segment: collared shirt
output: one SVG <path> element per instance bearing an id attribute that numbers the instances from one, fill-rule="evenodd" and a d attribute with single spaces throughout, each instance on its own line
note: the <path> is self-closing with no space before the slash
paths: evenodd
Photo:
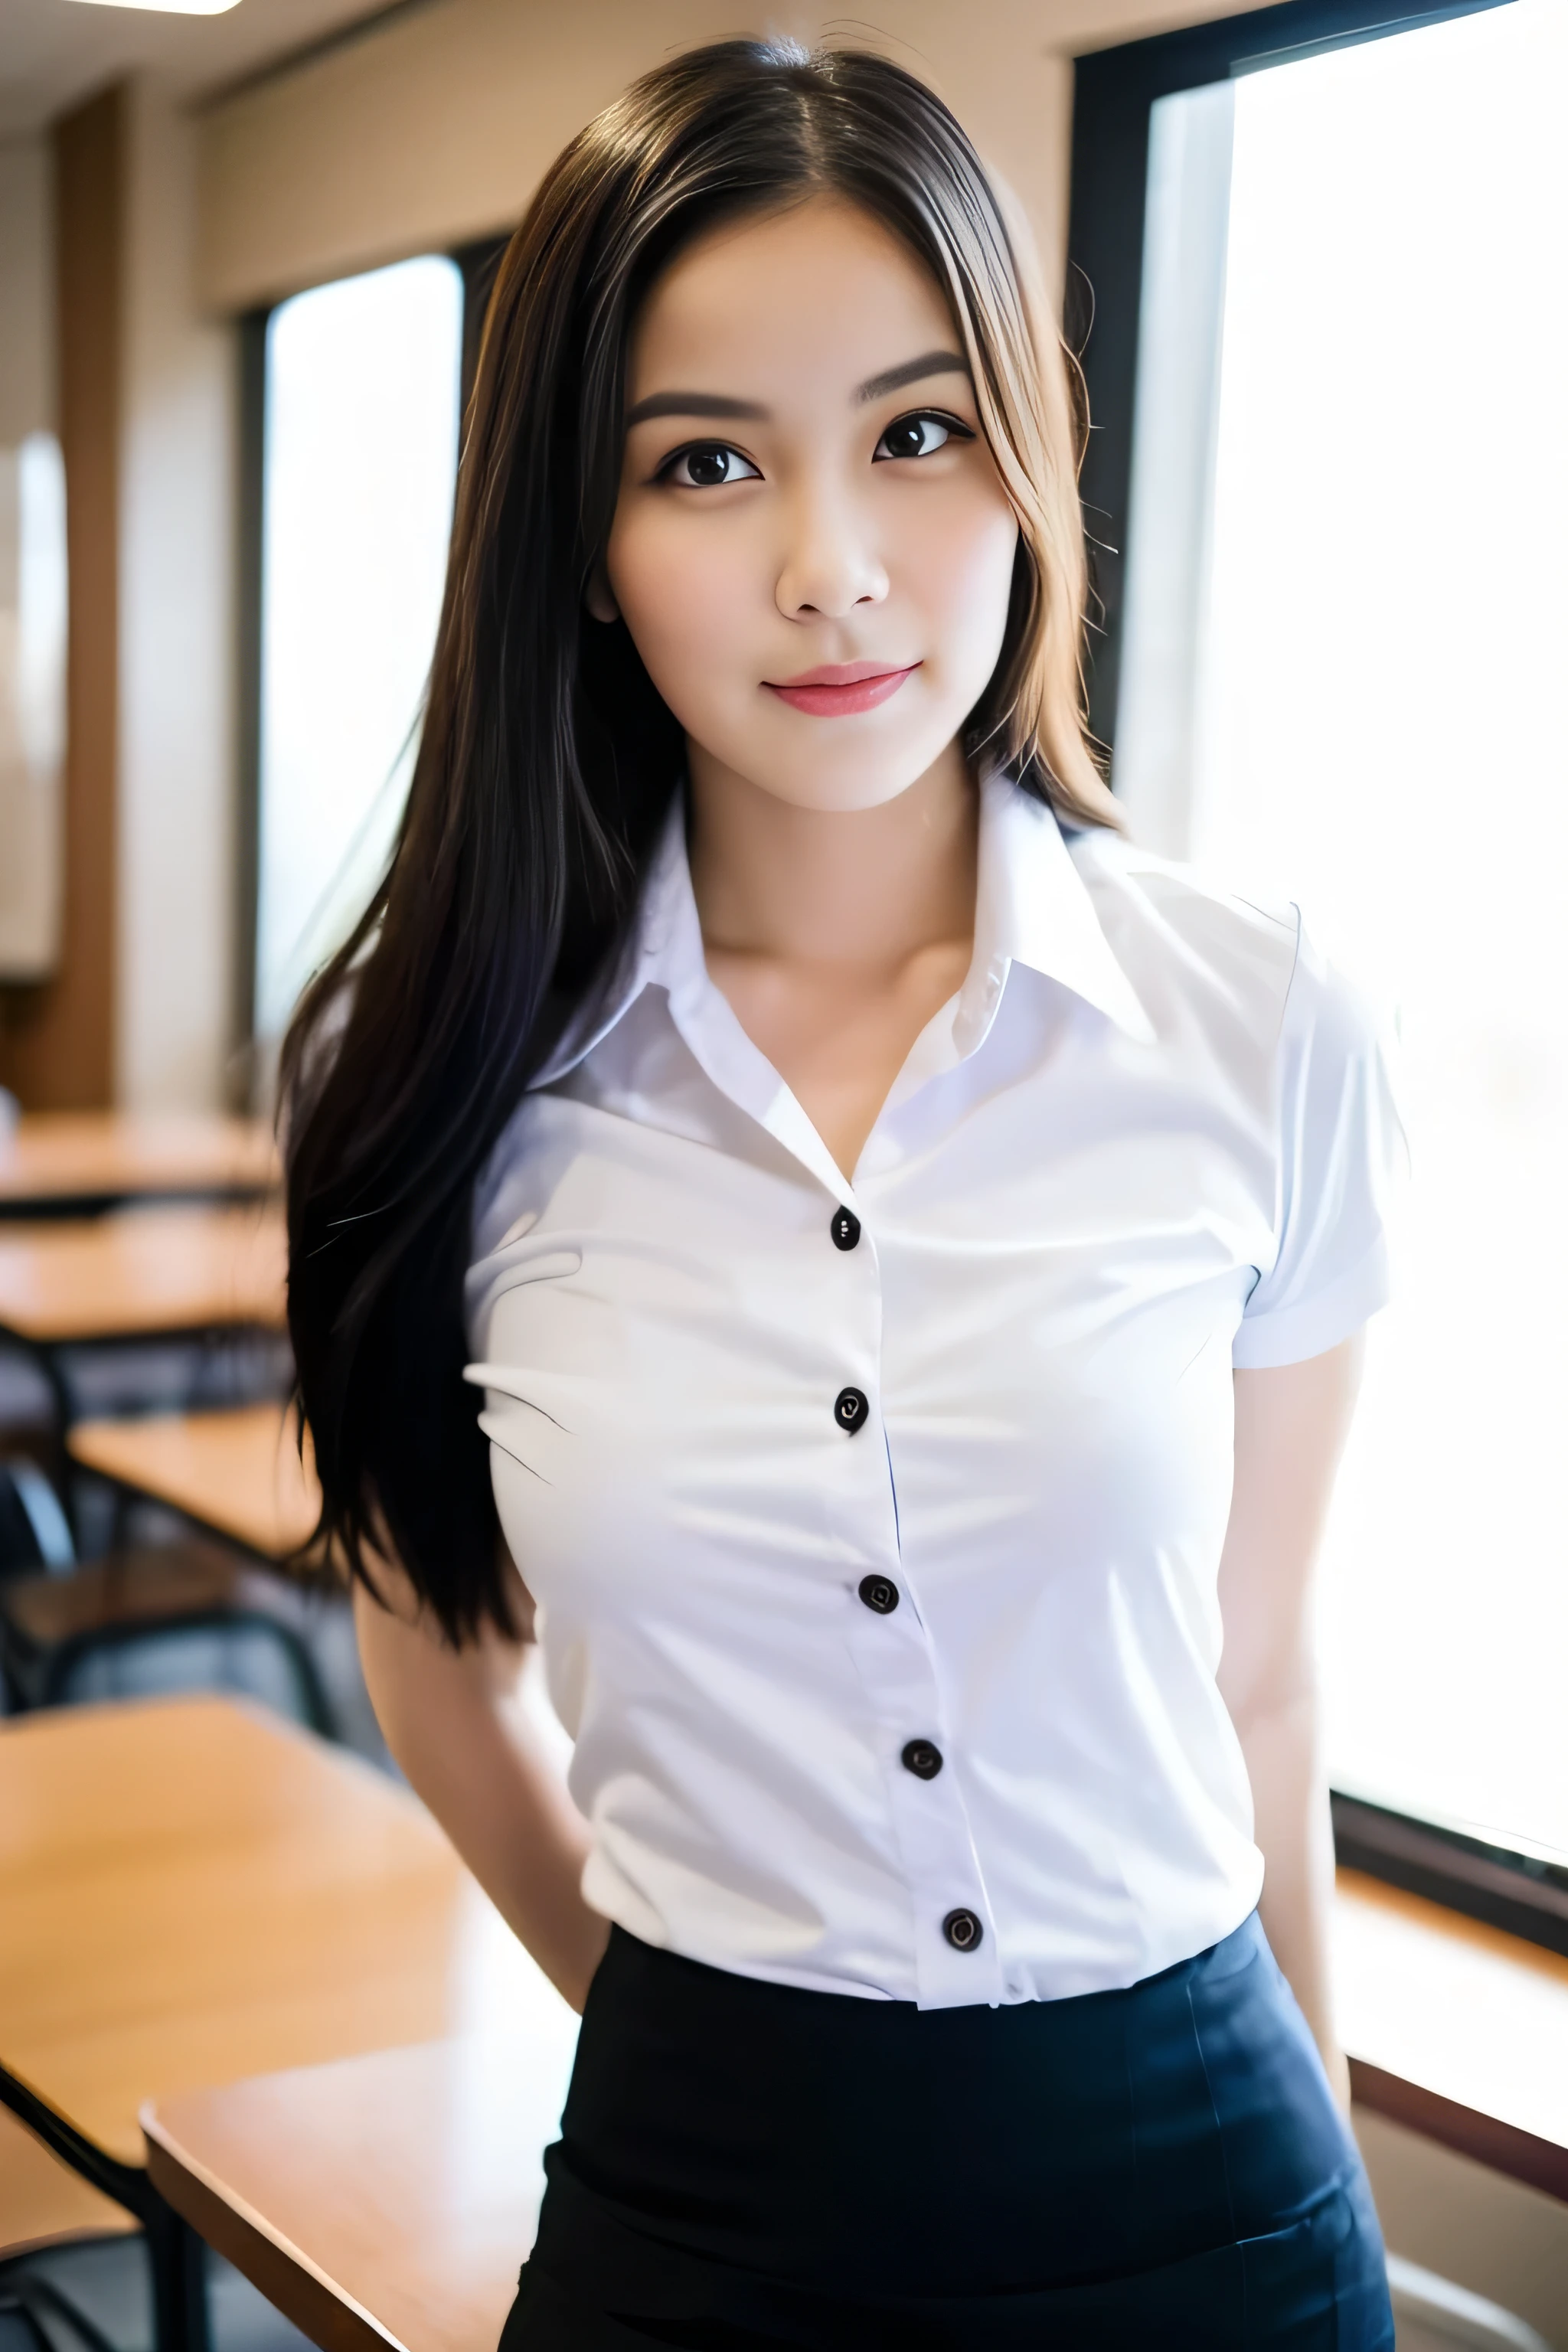
<path id="1" fill-rule="evenodd" d="M 1000 777 L 983 785 L 974 950 L 965 983 L 918 1037 L 849 1180 L 708 975 L 678 810 L 646 884 L 637 929 L 616 981 L 523 1100 L 479 1187 L 468 1311 L 502 1528 L 536 1603 L 549 1692 L 574 1743 L 569 1786 L 593 1832 L 585 1899 L 643 1940 L 747 1976 L 934 2007 L 1060 1997 L 1129 1984 L 1208 1947 L 1249 1914 L 1262 1882 L 1244 1758 L 1215 1680 L 1222 1639 L 1215 1583 L 1233 1480 L 1232 1370 L 1314 1356 L 1352 1334 L 1385 1297 L 1383 1200 L 1399 1135 L 1372 1024 L 1299 929 L 1102 831 L 1066 837 L 1052 814 Z"/>

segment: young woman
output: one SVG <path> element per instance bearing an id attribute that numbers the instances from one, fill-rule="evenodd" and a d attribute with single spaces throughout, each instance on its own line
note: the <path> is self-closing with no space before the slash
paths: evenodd
<path id="1" fill-rule="evenodd" d="M 331 1527 L 351 1553 L 367 1679 L 394 1752 L 519 1935 L 584 2016 L 576 2070 L 508 2342 L 519 2352 L 606 2347 L 1339 2347 L 1393 2343 L 1376 2219 L 1345 2122 L 1322 1951 L 1330 1857 L 1306 1622 L 1310 1563 L 1355 1381 L 1355 1334 L 1384 1296 L 1380 1199 L 1393 1123 L 1370 1032 L 1297 928 L 1130 847 L 1083 735 L 1078 675 L 1084 591 L 1073 388 L 973 149 L 931 92 L 879 59 L 736 42 L 677 58 L 594 121 L 552 169 L 500 267 L 468 429 L 447 593 L 409 814 L 384 889 L 301 1010 L 289 1047 L 291 1322 Z M 521 1642 L 534 1635 L 574 1748 L 567 1795 L 512 1704 Z"/>

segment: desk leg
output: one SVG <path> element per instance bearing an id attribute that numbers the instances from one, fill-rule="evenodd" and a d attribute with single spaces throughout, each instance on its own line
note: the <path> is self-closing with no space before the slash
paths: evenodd
<path id="1" fill-rule="evenodd" d="M 129 2166 L 105 2154 L 54 2112 L 31 2089 L 0 2066 L 0 2104 L 9 2108 L 61 2161 L 137 2217 L 144 2231 L 153 2294 L 155 2352 L 211 2352 L 204 2242 L 166 2200 L 142 2168 Z"/>
<path id="2" fill-rule="evenodd" d="M 74 1542 L 79 1534 L 74 1490 L 74 1467 L 68 1450 L 68 1433 L 77 1414 L 75 1395 L 56 1346 L 23 1341 L 22 1349 L 50 1389 L 52 1421 L 48 1450 L 48 1465 Z"/>
<path id="3" fill-rule="evenodd" d="M 156 2352 L 210 2352 L 205 2244 L 194 2230 L 154 2192 L 151 2192 L 144 2217 L 152 2284 Z"/>

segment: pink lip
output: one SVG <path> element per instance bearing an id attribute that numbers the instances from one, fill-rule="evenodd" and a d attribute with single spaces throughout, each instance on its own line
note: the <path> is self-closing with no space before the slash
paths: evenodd
<path id="1" fill-rule="evenodd" d="M 812 715 L 828 716 L 849 715 L 871 709 L 889 698 L 921 664 L 894 668 L 865 661 L 857 663 L 821 666 L 782 683 L 765 681 L 769 690 L 794 708 Z"/>

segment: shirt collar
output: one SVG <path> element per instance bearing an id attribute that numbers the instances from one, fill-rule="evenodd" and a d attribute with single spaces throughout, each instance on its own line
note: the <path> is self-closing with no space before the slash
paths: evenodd
<path id="1" fill-rule="evenodd" d="M 679 982 L 703 969 L 701 940 L 686 850 L 684 792 L 677 791 L 642 887 L 637 913 L 618 958 L 580 1003 L 531 1086 L 545 1087 L 568 1074 L 613 1030 L 648 985 L 663 985 L 673 994 Z"/>
<path id="2" fill-rule="evenodd" d="M 1052 809 L 994 772 L 981 782 L 974 952 L 952 1019 L 952 1058 L 964 1058 L 981 1045 L 995 1016 L 1010 967 L 1016 961 L 1066 987 L 1138 1042 L 1152 1042 L 1155 1033 L 1106 936 Z M 664 987 L 682 1030 L 701 1002 L 716 992 L 708 978 L 687 853 L 684 793 L 677 793 L 644 884 L 638 915 L 618 963 L 574 1015 L 533 1085 L 546 1087 L 574 1068 L 617 1024 L 647 986 Z"/>
<path id="3" fill-rule="evenodd" d="M 969 1052 L 990 1024 L 1011 963 L 1019 963 L 1073 992 L 1137 1042 L 1153 1043 L 1155 1033 L 1100 924 L 1089 892 L 1073 860 L 1054 811 L 997 772 L 982 781 L 974 952 L 953 1024 L 960 1052 Z M 978 1024 L 973 1042 L 963 1033 Z"/>

